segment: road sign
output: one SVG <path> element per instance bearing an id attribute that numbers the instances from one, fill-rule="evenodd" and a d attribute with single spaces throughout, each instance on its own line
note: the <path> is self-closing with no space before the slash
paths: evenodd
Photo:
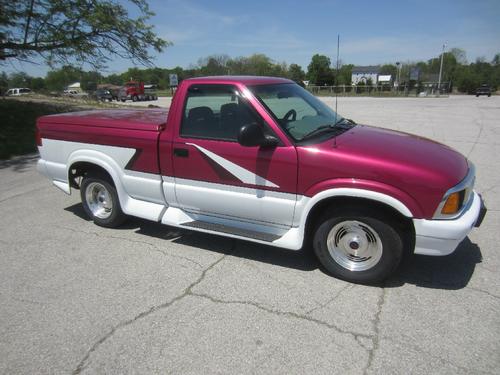
<path id="1" fill-rule="evenodd" d="M 171 88 L 172 87 L 177 87 L 178 85 L 178 79 L 177 74 L 169 74 L 169 79 Z"/>

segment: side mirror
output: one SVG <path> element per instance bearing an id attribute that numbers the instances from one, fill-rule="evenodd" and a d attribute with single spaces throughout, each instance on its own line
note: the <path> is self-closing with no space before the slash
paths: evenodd
<path id="1" fill-rule="evenodd" d="M 277 145 L 279 141 L 276 137 L 272 136 L 266 136 L 263 131 L 261 127 L 256 123 L 252 123 L 247 125 L 242 126 L 238 134 L 238 141 L 242 146 L 251 147 L 257 146 L 266 147 L 273 147 Z"/>

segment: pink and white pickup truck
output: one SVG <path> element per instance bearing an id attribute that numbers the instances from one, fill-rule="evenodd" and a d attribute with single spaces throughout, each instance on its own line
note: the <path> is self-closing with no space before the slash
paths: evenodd
<path id="1" fill-rule="evenodd" d="M 39 117 L 37 124 L 37 144 L 41 156 L 37 169 L 67 194 L 79 188 L 84 209 L 97 225 L 109 227 L 120 225 L 128 214 L 172 226 L 230 237 L 298 251 L 310 242 L 323 266 L 335 277 L 359 283 L 377 282 L 389 276 L 396 268 L 405 252 L 429 255 L 449 255 L 475 226 L 479 225 L 486 211 L 480 197 L 473 189 L 475 174 L 473 165 L 457 152 L 440 143 L 403 133 L 357 124 L 340 116 L 322 102 L 291 81 L 279 78 L 226 76 L 189 79 L 182 82 L 174 96 L 170 110 L 99 110 Z"/>

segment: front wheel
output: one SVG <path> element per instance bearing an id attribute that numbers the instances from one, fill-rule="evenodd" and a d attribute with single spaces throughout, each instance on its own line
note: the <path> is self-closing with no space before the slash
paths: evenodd
<path id="1" fill-rule="evenodd" d="M 401 235 L 392 223 L 367 211 L 350 211 L 344 210 L 333 216 L 326 216 L 320 222 L 314 235 L 313 244 L 315 253 L 321 263 L 333 276 L 353 283 L 370 284 L 382 281 L 391 275 L 400 263 L 403 252 L 403 240 Z"/>
<path id="2" fill-rule="evenodd" d="M 83 178 L 80 188 L 81 198 L 84 209 L 89 218 L 93 220 L 95 224 L 105 227 L 117 227 L 125 221 L 126 217 L 121 208 L 117 192 L 115 187 L 108 177 L 97 174 L 86 174 Z"/>

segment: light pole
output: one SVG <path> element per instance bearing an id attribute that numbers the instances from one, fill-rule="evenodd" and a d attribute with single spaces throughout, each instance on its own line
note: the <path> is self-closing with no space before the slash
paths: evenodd
<path id="1" fill-rule="evenodd" d="M 400 62 L 396 62 L 397 70 L 397 91 L 399 92 L 400 76 Z"/>
<path id="2" fill-rule="evenodd" d="M 443 65 L 443 61 L 444 53 L 446 45 L 446 43 L 444 43 L 442 47 L 441 59 L 440 64 L 439 76 L 438 81 L 438 97 L 440 94 L 440 89 L 442 73 Z"/>

